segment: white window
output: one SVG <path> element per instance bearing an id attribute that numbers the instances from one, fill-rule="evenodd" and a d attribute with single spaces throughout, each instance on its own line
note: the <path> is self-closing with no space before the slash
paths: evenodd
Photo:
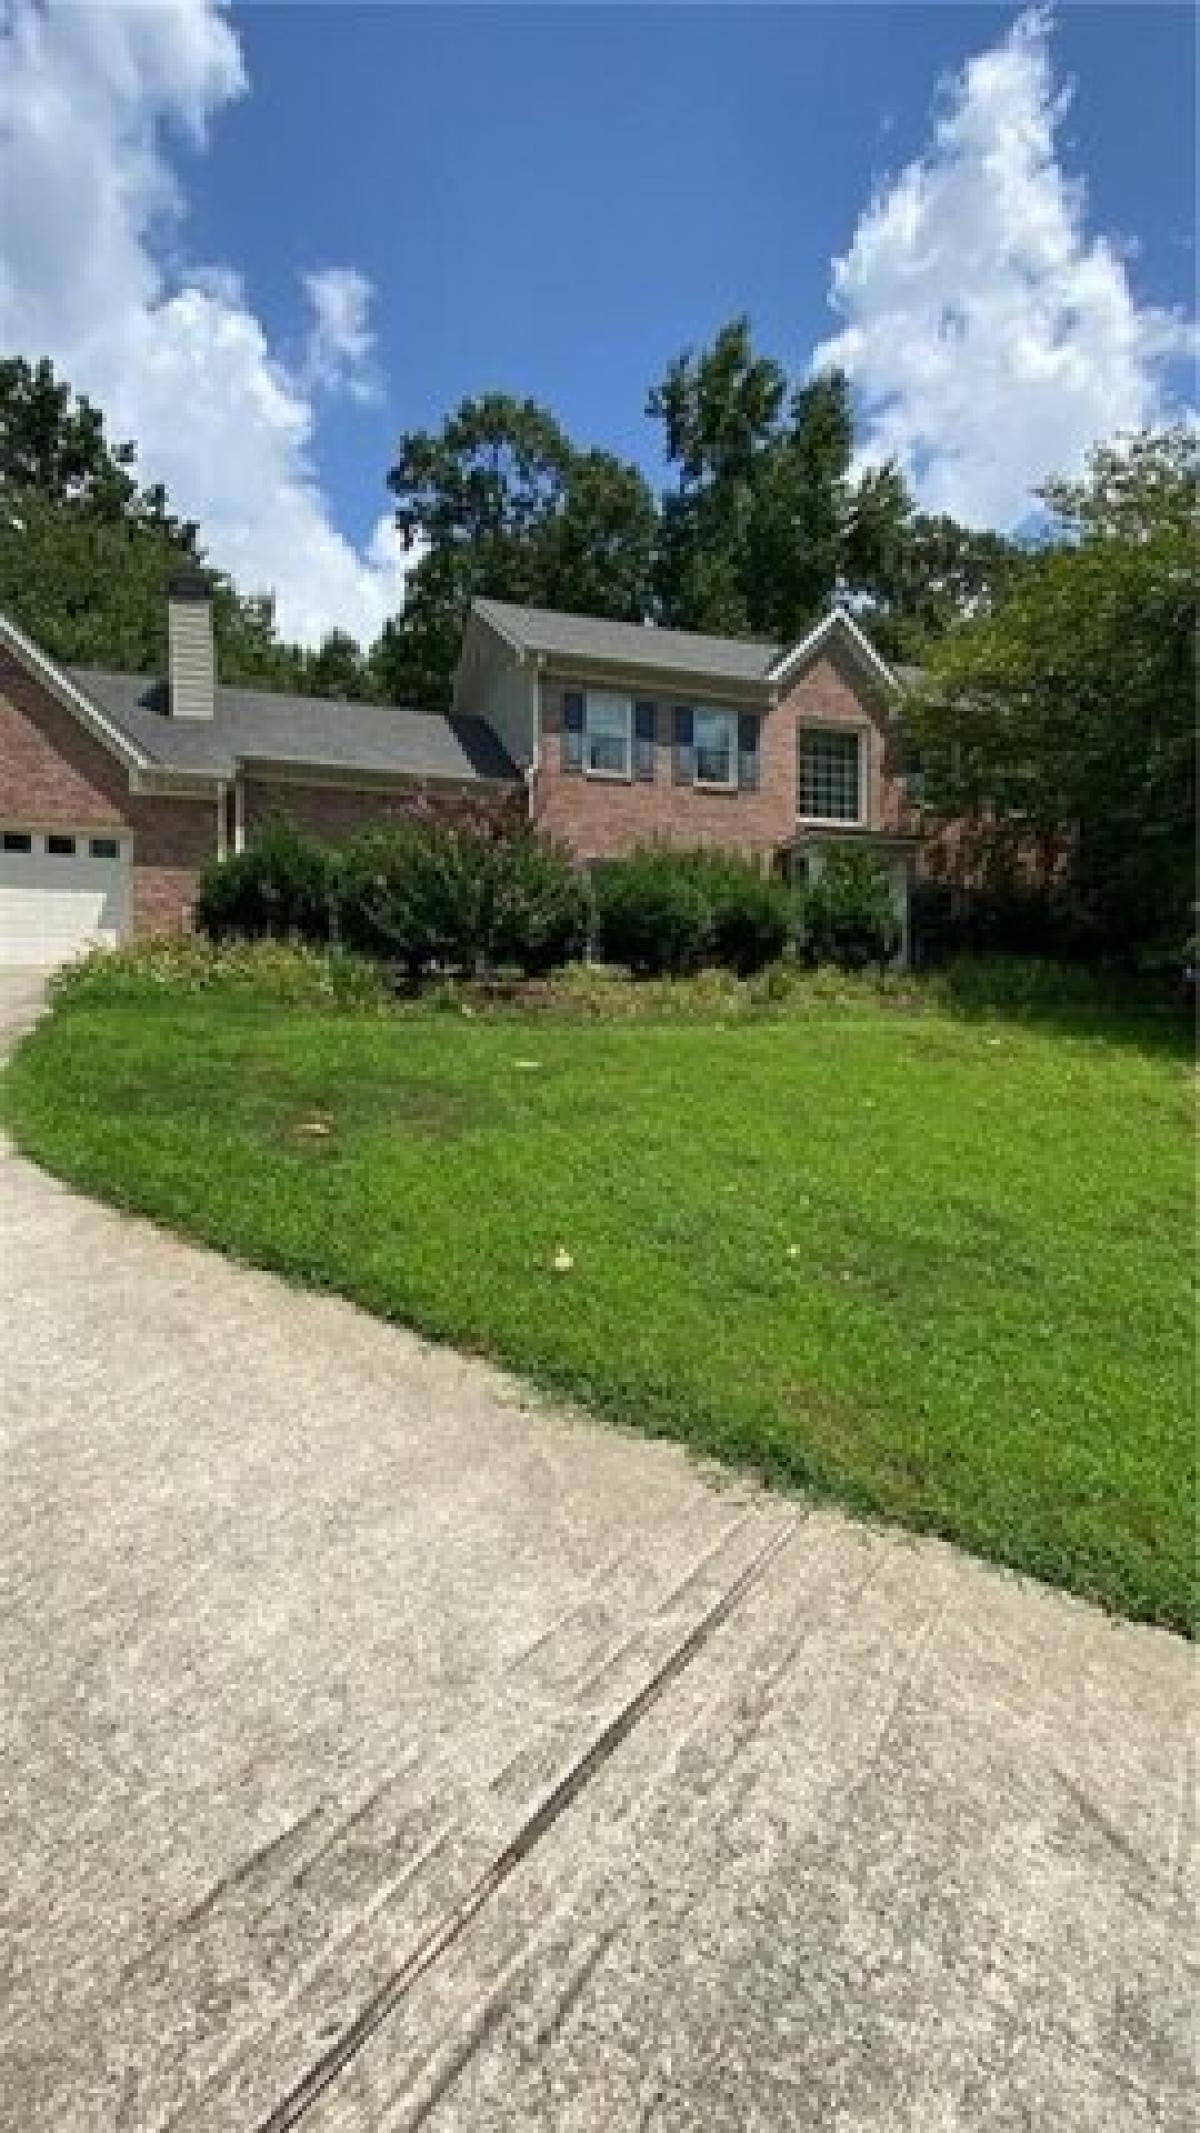
<path id="1" fill-rule="evenodd" d="M 631 770 L 632 740 L 632 704 L 630 699 L 619 695 L 588 691 L 585 701 L 583 760 L 585 771 L 590 775 L 629 778 Z"/>
<path id="2" fill-rule="evenodd" d="M 736 786 L 738 779 L 738 721 L 735 713 L 697 708 L 694 715 L 694 776 L 696 784 L 726 787 Z"/>
<path id="3" fill-rule="evenodd" d="M 799 735 L 799 817 L 807 821 L 857 823 L 863 820 L 863 737 L 861 733 L 827 728 L 804 728 Z"/>

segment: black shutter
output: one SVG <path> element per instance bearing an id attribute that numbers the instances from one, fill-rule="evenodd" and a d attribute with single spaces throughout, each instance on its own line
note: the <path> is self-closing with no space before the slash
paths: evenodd
<path id="1" fill-rule="evenodd" d="M 693 737 L 693 713 L 691 707 L 677 705 L 674 710 L 674 781 L 678 784 L 690 784 L 694 782 L 695 755 Z"/>
<path id="2" fill-rule="evenodd" d="M 740 714 L 738 718 L 738 787 L 743 790 L 757 790 L 759 786 L 759 749 L 760 719 L 754 714 Z"/>
<path id="3" fill-rule="evenodd" d="M 634 775 L 638 781 L 653 782 L 656 776 L 657 712 L 654 702 L 638 701 L 634 707 Z"/>
<path id="4" fill-rule="evenodd" d="M 562 698 L 561 767 L 565 772 L 581 772 L 583 767 L 583 752 L 585 713 L 584 696 L 581 692 L 565 691 Z"/>

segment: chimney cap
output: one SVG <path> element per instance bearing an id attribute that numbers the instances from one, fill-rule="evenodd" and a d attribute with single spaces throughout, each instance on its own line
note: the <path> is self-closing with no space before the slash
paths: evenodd
<path id="1" fill-rule="evenodd" d="M 209 573 L 194 564 L 184 564 L 173 571 L 168 581 L 168 595 L 171 600 L 212 601 L 212 581 Z"/>

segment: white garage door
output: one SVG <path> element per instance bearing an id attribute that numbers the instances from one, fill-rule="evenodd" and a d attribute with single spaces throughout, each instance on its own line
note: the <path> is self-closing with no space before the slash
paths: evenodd
<path id="1" fill-rule="evenodd" d="M 114 945 L 126 933 L 129 902 L 130 839 L 102 831 L 43 832 L 15 825 L 0 827 L 0 965 L 48 966 L 60 963 L 96 944 Z"/>

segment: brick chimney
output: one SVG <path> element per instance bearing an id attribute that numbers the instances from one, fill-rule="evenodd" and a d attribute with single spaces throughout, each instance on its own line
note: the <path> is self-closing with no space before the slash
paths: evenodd
<path id="1" fill-rule="evenodd" d="M 168 588 L 169 681 L 169 710 L 172 717 L 183 719 L 212 719 L 215 712 L 215 689 L 216 681 L 211 582 L 200 568 L 189 564 L 172 575 Z"/>

